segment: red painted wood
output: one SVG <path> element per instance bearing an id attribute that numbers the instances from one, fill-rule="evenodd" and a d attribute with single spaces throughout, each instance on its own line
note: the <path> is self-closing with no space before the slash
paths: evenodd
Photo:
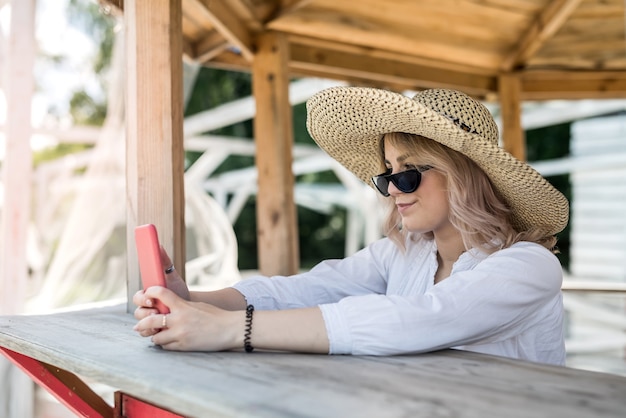
<path id="1" fill-rule="evenodd" d="M 122 416 L 125 418 L 183 418 L 183 416 L 176 414 L 156 406 L 132 397 L 123 393 L 116 398 L 116 402 L 120 402 L 122 409 Z"/>
<path id="2" fill-rule="evenodd" d="M 57 368 L 6 348 L 0 346 L 0 352 L 32 378 L 35 382 L 47 390 L 58 400 L 75 414 L 80 417 L 113 417 L 113 408 L 104 401 L 76 376 L 66 371 Z"/>

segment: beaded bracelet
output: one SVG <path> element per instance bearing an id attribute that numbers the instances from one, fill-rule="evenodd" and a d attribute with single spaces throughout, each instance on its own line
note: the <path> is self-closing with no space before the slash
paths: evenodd
<path id="1" fill-rule="evenodd" d="M 252 321 L 254 309 L 254 305 L 247 305 L 246 310 L 246 324 L 244 336 L 244 350 L 248 353 L 252 352 L 254 349 L 250 341 L 251 337 L 252 325 Z"/>

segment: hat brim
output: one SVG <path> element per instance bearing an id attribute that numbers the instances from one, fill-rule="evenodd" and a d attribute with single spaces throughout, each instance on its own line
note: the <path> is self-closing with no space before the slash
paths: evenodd
<path id="1" fill-rule="evenodd" d="M 512 210 L 515 226 L 519 230 L 540 229 L 548 235 L 556 234 L 566 227 L 569 215 L 569 204 L 566 198 L 529 165 L 519 160 L 479 134 L 466 132 L 444 116 L 404 95 L 385 90 L 357 87 L 335 87 L 317 93 L 307 103 L 307 127 L 315 142 L 332 157 L 367 184 L 372 185 L 370 179 L 380 171 L 379 141 L 385 133 L 402 132 L 421 135 L 436 141 L 467 156 L 485 171 L 494 186 L 507 202 Z"/>

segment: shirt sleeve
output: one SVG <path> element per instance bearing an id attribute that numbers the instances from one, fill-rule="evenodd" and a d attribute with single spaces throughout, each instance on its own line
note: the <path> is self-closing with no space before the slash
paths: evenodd
<path id="1" fill-rule="evenodd" d="M 320 305 L 328 332 L 331 354 L 387 355 L 424 352 L 470 344 L 496 342 L 511 338 L 533 325 L 543 310 L 561 292 L 562 270 L 557 258 L 548 250 L 536 244 L 519 243 L 511 247 L 494 253 L 476 265 L 473 269 L 456 273 L 434 286 L 424 294 L 407 296 L 385 295 L 367 295 L 347 297 L 337 303 Z"/>
<path id="2" fill-rule="evenodd" d="M 388 238 L 376 241 L 353 255 L 340 260 L 327 260 L 320 263 L 308 272 L 292 276 L 275 276 L 271 277 L 257 276 L 245 279 L 237 283 L 233 287 L 243 294 L 247 302 L 254 305 L 256 309 L 269 310 L 289 309 L 307 307 L 337 302 L 345 297 L 369 294 L 385 294 L 387 286 L 386 264 L 396 256 L 397 251 L 396 247 Z"/>

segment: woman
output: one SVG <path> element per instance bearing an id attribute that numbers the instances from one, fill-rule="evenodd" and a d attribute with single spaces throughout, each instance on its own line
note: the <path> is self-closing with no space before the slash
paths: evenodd
<path id="1" fill-rule="evenodd" d="M 385 227 L 387 237 L 342 260 L 326 260 L 308 272 L 290 277 L 254 277 L 217 292 L 190 292 L 175 271 L 168 268 L 168 288 L 156 287 L 135 294 L 137 332 L 169 350 L 194 350 L 267 349 L 316 353 L 385 355 L 426 352 L 451 347 L 545 363 L 564 364 L 563 313 L 561 293 L 562 269 L 554 254 L 555 236 L 568 222 L 568 201 L 532 168 L 499 148 L 497 127 L 486 107 L 457 90 L 425 90 L 412 98 L 379 89 L 341 87 L 321 91 L 307 102 L 309 132 L 322 149 L 385 196 L 389 209 Z M 172 311 L 167 315 L 155 314 L 154 299 L 162 300 Z M 171 264 L 169 257 L 162 251 L 163 268 Z"/>

